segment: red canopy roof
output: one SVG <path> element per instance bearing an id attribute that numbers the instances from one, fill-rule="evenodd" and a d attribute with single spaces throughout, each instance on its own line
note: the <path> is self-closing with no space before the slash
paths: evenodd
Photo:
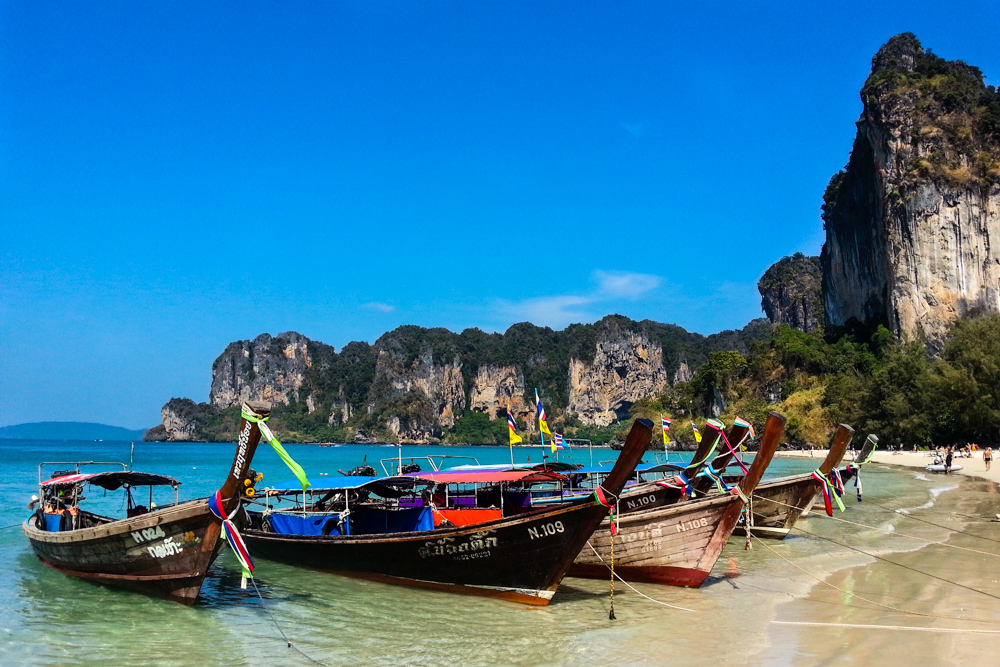
<path id="1" fill-rule="evenodd" d="M 558 482 L 568 480 L 566 476 L 550 471 L 520 470 L 502 471 L 478 470 L 480 471 L 424 471 L 412 473 L 412 476 L 440 483 L 456 483 L 460 484 L 514 482 Z"/>

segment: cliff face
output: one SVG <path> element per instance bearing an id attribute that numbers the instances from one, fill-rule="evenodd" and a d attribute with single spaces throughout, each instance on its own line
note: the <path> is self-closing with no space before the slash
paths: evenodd
<path id="1" fill-rule="evenodd" d="M 762 307 L 769 320 L 774 324 L 785 324 L 808 333 L 823 327 L 822 280 L 819 257 L 807 257 L 798 252 L 792 256 L 783 258 L 767 269 L 758 283 L 758 289 L 762 298 Z"/>
<path id="2" fill-rule="evenodd" d="M 458 334 L 446 330 L 404 326 L 382 336 L 375 344 L 351 342 L 340 351 L 292 332 L 231 343 L 214 363 L 210 404 L 197 405 L 187 399 L 174 399 L 163 408 L 163 427 L 150 432 L 149 437 L 174 439 L 228 439 L 238 426 L 238 407 L 243 400 L 268 400 L 285 407 L 272 414 L 272 421 L 288 439 L 356 439 L 362 441 L 430 442 L 440 438 L 465 414 L 479 411 L 495 421 L 509 405 L 516 417 L 533 429 L 534 389 L 538 388 L 551 418 L 574 413 L 581 423 L 607 425 L 627 417 L 629 408 L 637 400 L 661 393 L 670 381 L 686 382 L 712 351 L 735 349 L 745 353 L 750 341 L 768 338 L 771 325 L 758 319 L 740 331 L 728 331 L 704 337 L 671 325 L 610 316 L 593 325 L 572 325 L 561 332 L 521 322 L 502 334 L 487 334 L 474 328 Z"/>
<path id="3" fill-rule="evenodd" d="M 214 363 L 212 371 L 211 404 L 218 408 L 238 406 L 245 400 L 261 400 L 285 404 L 298 399 L 297 393 L 304 381 L 307 372 L 312 363 L 308 353 L 307 338 L 295 332 L 285 332 L 273 338 L 265 333 L 251 341 L 247 340 L 231 343 Z"/>
<path id="4" fill-rule="evenodd" d="M 667 374 L 663 362 L 662 348 L 644 335 L 614 327 L 608 330 L 596 343 L 596 351 L 592 363 L 572 358 L 569 365 L 570 387 L 568 411 L 577 414 L 581 421 L 588 424 L 607 425 L 628 418 L 628 410 L 636 400 L 662 393 L 667 388 Z"/>
<path id="5" fill-rule="evenodd" d="M 515 413 L 521 411 L 525 408 L 524 398 L 525 390 L 525 383 L 523 375 L 515 365 L 498 366 L 492 365 L 482 365 L 478 370 L 470 391 L 469 408 L 474 411 L 486 413 L 491 419 L 496 419 L 509 404 Z"/>
<path id="6" fill-rule="evenodd" d="M 1000 306 L 1000 108 L 1000 94 L 984 85 L 981 71 L 960 61 L 946 61 L 924 50 L 911 33 L 893 37 L 873 58 L 872 71 L 861 93 L 863 108 L 849 164 L 832 179 L 824 198 L 825 243 L 822 251 L 823 293 L 827 328 L 883 324 L 903 339 L 924 339 L 936 349 L 953 320 L 969 312 L 996 312 Z"/>
<path id="7" fill-rule="evenodd" d="M 416 350 L 408 349 L 407 341 L 394 332 L 384 335 L 376 344 L 376 370 L 367 408 L 369 414 L 381 406 L 386 406 L 384 413 L 390 430 L 397 436 L 409 440 L 418 440 L 433 432 L 435 426 L 447 428 L 453 426 L 456 416 L 464 412 L 466 404 L 461 361 L 457 353 L 449 351 L 442 354 L 429 342 L 420 345 Z"/>

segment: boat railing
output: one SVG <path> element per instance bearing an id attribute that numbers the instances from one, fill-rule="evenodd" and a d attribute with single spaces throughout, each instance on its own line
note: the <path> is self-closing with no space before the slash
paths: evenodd
<path id="1" fill-rule="evenodd" d="M 389 458 L 381 459 L 380 464 L 386 476 L 393 476 L 401 474 L 401 470 L 404 464 L 413 464 L 419 461 L 426 461 L 431 471 L 437 472 L 441 470 L 446 459 L 460 459 L 473 461 L 476 466 L 480 465 L 476 457 L 457 455 L 426 455 L 404 458 L 399 456 Z M 392 464 L 390 472 L 390 463 Z"/>

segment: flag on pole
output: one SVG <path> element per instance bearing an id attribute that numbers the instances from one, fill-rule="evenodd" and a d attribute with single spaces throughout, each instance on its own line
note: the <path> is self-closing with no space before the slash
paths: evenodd
<path id="1" fill-rule="evenodd" d="M 702 434 L 692 421 L 691 425 L 694 435 L 696 442 L 699 443 L 702 441 Z"/>
<path id="2" fill-rule="evenodd" d="M 542 403 L 538 395 L 537 389 L 535 389 L 537 416 L 539 424 L 539 430 L 547 435 L 552 436 L 552 433 L 547 425 L 545 411 Z"/>
<path id="3" fill-rule="evenodd" d="M 671 424 L 673 420 L 664 418 L 661 412 L 661 423 L 664 445 L 668 444 L 670 440 L 668 433 Z"/>
<path id="4" fill-rule="evenodd" d="M 562 434 L 557 432 L 552 434 L 551 446 L 551 450 L 553 453 L 559 450 L 564 450 L 564 438 Z"/>
<path id="5" fill-rule="evenodd" d="M 743 427 L 747 428 L 751 440 L 755 439 L 756 435 L 752 423 L 738 416 L 734 419 L 734 425 Z"/>
<path id="6" fill-rule="evenodd" d="M 509 435 L 510 445 L 522 442 L 522 438 L 517 433 L 517 427 L 515 419 L 509 408 L 507 411 L 507 416 L 509 431 Z"/>

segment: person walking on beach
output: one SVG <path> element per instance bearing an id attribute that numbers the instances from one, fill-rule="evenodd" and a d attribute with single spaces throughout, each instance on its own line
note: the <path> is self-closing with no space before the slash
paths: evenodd
<path id="1" fill-rule="evenodd" d="M 948 447 L 945 458 L 945 475 L 949 474 L 952 466 L 953 456 L 953 447 Z"/>
<path id="2" fill-rule="evenodd" d="M 983 458 L 985 466 L 985 470 L 989 471 L 991 466 L 992 456 L 993 452 L 991 447 L 988 447 L 983 453 Z"/>

